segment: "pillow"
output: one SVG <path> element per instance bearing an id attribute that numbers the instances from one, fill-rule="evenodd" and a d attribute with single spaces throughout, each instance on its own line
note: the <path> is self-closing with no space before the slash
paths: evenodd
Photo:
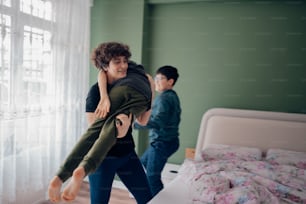
<path id="1" fill-rule="evenodd" d="M 274 149 L 272 148 L 267 151 L 266 160 L 270 163 L 274 164 L 291 165 L 302 169 L 306 169 L 306 152 L 300 152 L 282 149 Z"/>
<path id="2" fill-rule="evenodd" d="M 262 156 L 262 153 L 260 149 L 251 147 L 244 147 L 231 145 L 211 144 L 201 151 L 201 156 L 204 161 L 219 160 L 233 160 L 235 159 L 247 161 L 261 160 Z"/>

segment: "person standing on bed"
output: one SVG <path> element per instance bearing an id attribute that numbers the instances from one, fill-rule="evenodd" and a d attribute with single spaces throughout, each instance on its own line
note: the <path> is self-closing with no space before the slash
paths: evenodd
<path id="1" fill-rule="evenodd" d="M 128 46 L 117 42 L 101 43 L 93 52 L 92 60 L 97 68 L 100 69 L 98 83 L 90 89 L 86 102 L 87 117 L 90 124 L 91 124 L 87 131 L 80 139 L 67 158 L 55 177 L 51 180 L 48 191 L 49 197 L 52 202 L 58 202 L 61 198 L 65 201 L 70 201 L 74 200 L 79 190 L 84 177 L 90 173 L 89 177 L 90 181 L 91 201 L 92 204 L 108 203 L 113 180 L 116 172 L 134 196 L 138 203 L 146 204 L 152 197 L 147 178 L 139 159 L 135 153 L 131 127 L 126 128 L 126 118 L 131 119 L 131 114 L 137 118 L 142 123 L 146 124 L 150 112 L 152 93 L 152 84 L 148 75 L 146 75 L 142 66 L 128 61 L 131 55 Z M 72 176 L 72 179 L 60 194 L 62 183 Z M 121 119 L 122 125 L 118 123 L 116 119 Z M 108 94 L 106 90 L 106 82 L 108 90 Z M 118 136 L 123 138 L 116 138 Z"/>
<path id="2" fill-rule="evenodd" d="M 177 151 L 179 147 L 179 128 L 181 112 L 180 101 L 178 95 L 173 89 L 174 86 L 179 76 L 177 68 L 167 65 L 161 67 L 156 71 L 155 82 L 155 89 L 159 94 L 154 100 L 151 115 L 147 124 L 143 126 L 136 121 L 134 125 L 135 129 L 142 129 L 146 128 L 149 129 L 149 137 L 150 143 L 147 149 L 141 157 L 141 161 L 145 168 L 153 196 L 163 189 L 163 184 L 161 180 L 161 173 L 169 157 Z"/>

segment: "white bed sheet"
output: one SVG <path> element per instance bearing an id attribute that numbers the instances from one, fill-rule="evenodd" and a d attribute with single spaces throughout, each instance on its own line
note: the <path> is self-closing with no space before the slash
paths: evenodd
<path id="1" fill-rule="evenodd" d="M 154 197 L 148 204 L 174 204 L 191 204 L 191 202 L 189 200 L 189 189 L 190 189 L 180 176 L 177 176 L 177 177 L 170 182 L 171 183 L 168 183 L 162 191 L 158 193 L 158 196 Z"/>

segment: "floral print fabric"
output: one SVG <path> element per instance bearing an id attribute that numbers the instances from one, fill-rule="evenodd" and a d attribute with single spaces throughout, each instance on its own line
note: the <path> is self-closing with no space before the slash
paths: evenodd
<path id="1" fill-rule="evenodd" d="M 190 189 L 190 203 L 197 204 L 215 204 L 244 203 L 251 204 L 264 203 L 268 204 L 289 203 L 301 203 L 306 204 L 306 170 L 294 165 L 280 164 L 266 160 L 243 159 L 238 157 L 228 158 L 222 159 L 221 154 L 213 159 L 197 161 L 186 159 L 180 169 L 179 175 Z M 219 153 L 225 155 L 224 150 Z"/>
<path id="2" fill-rule="evenodd" d="M 237 159 L 249 161 L 250 160 L 261 160 L 262 156 L 262 153 L 260 149 L 251 147 L 244 147 L 229 145 L 215 144 L 211 144 L 201 152 L 202 159 L 206 161 L 213 160 L 220 160 L 218 159 L 227 160 Z"/>
<path id="3" fill-rule="evenodd" d="M 295 166 L 299 168 L 306 169 L 306 153 L 304 152 L 299 152 L 286 150 L 280 149 L 269 149 L 267 153 L 266 160 L 274 164 L 280 164 L 291 165 Z"/>

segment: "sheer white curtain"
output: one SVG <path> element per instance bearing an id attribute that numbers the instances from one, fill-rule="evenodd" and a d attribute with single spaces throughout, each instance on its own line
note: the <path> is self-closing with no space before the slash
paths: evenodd
<path id="1" fill-rule="evenodd" d="M 24 199 L 32 196 L 33 192 L 45 191 L 50 179 L 55 173 L 63 159 L 86 128 L 84 109 L 86 94 L 88 90 L 89 64 L 89 46 L 90 0 L 0 0 L 0 107 L 0 203 L 26 203 Z"/>

